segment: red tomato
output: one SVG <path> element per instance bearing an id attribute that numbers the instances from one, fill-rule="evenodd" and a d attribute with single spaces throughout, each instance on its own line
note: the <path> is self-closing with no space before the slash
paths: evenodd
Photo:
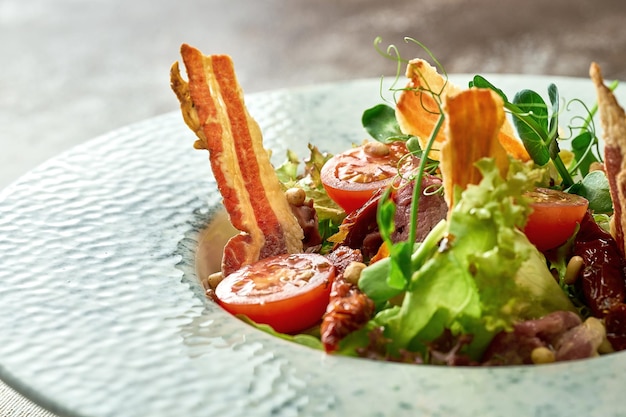
<path id="1" fill-rule="evenodd" d="M 377 190 L 389 186 L 399 173 L 408 174 L 415 166 L 416 158 L 409 155 L 405 143 L 400 141 L 389 144 L 384 144 L 380 142 L 369 142 L 363 145 L 355 147 L 334 156 L 321 168 L 321 179 L 328 196 L 348 213 L 360 208 Z"/>
<path id="2" fill-rule="evenodd" d="M 525 194 L 533 200 L 531 206 L 533 210 L 523 231 L 528 238 L 541 252 L 558 247 L 567 241 L 573 234 L 587 211 L 588 201 L 580 196 L 546 188 L 537 188 L 536 190 Z"/>
<path id="3" fill-rule="evenodd" d="M 335 277 L 335 269 L 332 263 L 322 255 L 310 253 L 279 255 L 264 259 L 240 269 L 229 275 L 219 283 L 215 291 L 219 304 L 231 314 L 242 314 L 257 323 L 270 325 L 276 332 L 293 333 L 304 330 L 318 323 L 325 311 L 329 300 L 331 284 Z"/>

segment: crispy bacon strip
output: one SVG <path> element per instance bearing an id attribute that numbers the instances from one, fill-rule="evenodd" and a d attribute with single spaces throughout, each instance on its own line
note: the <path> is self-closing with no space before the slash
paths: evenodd
<path id="1" fill-rule="evenodd" d="M 436 94 L 440 97 L 450 96 L 459 93 L 461 89 L 449 82 L 437 72 L 435 68 L 422 59 L 415 59 L 410 61 L 407 67 L 406 75 L 410 80 L 405 91 L 400 95 L 396 107 L 396 116 L 402 131 L 406 134 L 417 136 L 424 149 L 437 120 L 439 116 Z M 505 119 L 498 134 L 498 139 L 506 151 L 513 157 L 527 162 L 530 158 L 520 141 L 516 138 L 511 124 Z M 440 145 L 445 139 L 445 133 L 440 130 L 436 138 L 436 143 L 429 155 L 431 159 L 440 160 Z M 475 113 L 475 119 L 483 116 L 479 113 Z"/>
<path id="2" fill-rule="evenodd" d="M 474 164 L 483 157 L 493 157 L 503 177 L 505 176 L 509 165 L 508 157 L 505 149 L 499 140 L 499 133 L 505 120 L 502 98 L 492 91 L 487 89 L 469 89 L 447 98 L 445 102 L 444 111 L 446 115 L 446 136 L 441 147 L 441 154 L 440 167 L 444 184 L 446 202 L 450 209 L 454 204 L 454 190 L 455 186 L 465 189 L 468 184 L 477 184 L 483 177 Z"/>
<path id="3" fill-rule="evenodd" d="M 599 65 L 595 62 L 590 65 L 590 76 L 596 87 L 600 119 L 603 132 L 605 163 L 605 168 L 614 208 L 613 225 L 612 233 L 619 246 L 622 255 L 624 257 L 626 221 L 626 213 L 623 208 L 626 202 L 626 116 L 624 111 L 609 88 L 605 86 Z"/>
<path id="4" fill-rule="evenodd" d="M 249 114 L 245 105 L 242 90 L 237 81 L 232 60 L 229 56 L 221 55 L 205 56 L 198 50 L 184 43 L 180 48 L 188 77 L 188 83 L 181 78 L 178 62 L 174 63 L 170 73 L 171 87 L 178 97 L 185 122 L 199 138 L 194 144 L 195 149 L 208 149 L 212 170 L 232 225 L 242 233 L 231 238 L 224 249 L 222 264 L 222 273 L 227 275 L 243 266 L 276 254 L 301 252 L 303 232 L 292 212 L 262 142 L 262 135 L 259 127 Z"/>

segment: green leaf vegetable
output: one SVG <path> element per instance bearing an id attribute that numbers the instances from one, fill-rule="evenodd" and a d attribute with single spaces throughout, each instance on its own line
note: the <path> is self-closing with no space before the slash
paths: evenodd
<path id="1" fill-rule="evenodd" d="M 321 182 L 320 173 L 321 169 L 324 164 L 331 156 L 323 153 L 315 146 L 309 144 L 310 155 L 304 162 L 304 169 L 301 171 L 301 162 L 296 154 L 292 151 L 287 151 L 287 158 L 285 162 L 276 168 L 277 175 L 282 184 L 287 188 L 297 187 L 304 190 L 308 199 L 313 199 L 314 205 L 318 218 L 320 235 L 326 246 L 322 248 L 322 252 L 328 250 L 330 246 L 326 239 L 336 233 L 339 226 L 345 217 L 345 213 L 327 194 Z"/>
<path id="2" fill-rule="evenodd" d="M 549 114 L 548 106 L 539 94 L 531 90 L 526 89 L 517 93 L 511 103 L 503 92 L 480 75 L 476 75 L 469 84 L 470 87 L 487 88 L 492 89 L 500 94 L 504 101 L 504 106 L 513 116 L 513 123 L 526 149 L 534 162 L 542 167 L 552 160 L 566 188 L 574 183 L 571 175 L 564 165 L 559 154 L 558 137 L 559 96 L 557 87 L 552 83 L 547 89 L 552 107 L 552 115 Z"/>
<path id="3" fill-rule="evenodd" d="M 244 315 L 238 315 L 237 317 L 243 321 L 256 328 L 267 333 L 279 338 L 295 343 L 306 346 L 313 349 L 319 350 L 323 350 L 323 346 L 319 338 L 319 334 L 310 334 L 304 333 L 293 335 L 277 332 L 271 326 L 264 324 L 260 324 L 255 322 Z"/>
<path id="4" fill-rule="evenodd" d="M 613 205 L 608 180 L 604 172 L 599 170 L 596 170 L 589 173 L 579 182 L 573 185 L 568 191 L 568 192 L 580 195 L 586 198 L 589 202 L 589 209 L 595 214 L 612 214 L 613 210 Z"/>
<path id="5" fill-rule="evenodd" d="M 549 106 L 537 92 L 523 89 L 510 101 L 502 91 L 478 74 L 470 83 L 470 87 L 490 88 L 503 98 L 505 108 L 512 116 L 514 125 L 533 162 L 527 163 L 511 160 L 507 178 L 502 178 L 492 159 L 486 158 L 476 163 L 483 176 L 481 183 L 457 191 L 456 203 L 446 220 L 440 222 L 421 243 L 414 242 L 421 187 L 414 187 L 410 224 L 411 236 L 404 242 L 392 242 L 395 208 L 389 189 L 380 199 L 377 216 L 380 233 L 391 255 L 366 267 L 360 277 L 358 287 L 376 303 L 376 315 L 363 328 L 347 336 L 341 343 L 340 353 L 354 355 L 371 342 L 370 333 L 383 330 L 386 357 L 397 358 L 407 351 L 419 353 L 428 362 L 429 344 L 447 331 L 455 335 L 471 335 L 471 340 L 462 351 L 477 361 L 495 334 L 504 330 L 511 330 L 514 323 L 543 316 L 551 312 L 567 310 L 581 313 L 574 289 L 556 281 L 547 265 L 563 276 L 565 268 L 565 247 L 553 252 L 554 258 L 547 260 L 521 231 L 531 210 L 523 193 L 539 185 L 545 186 L 546 173 L 555 170 L 558 176 L 554 186 L 586 197 L 596 215 L 607 217 L 612 211 L 608 182 L 602 171 L 591 170 L 593 163 L 601 160 L 592 120 L 594 108 L 580 126 L 568 126 L 572 134 L 570 154 L 559 149 L 559 126 L 560 102 L 558 88 L 553 84 L 548 87 Z M 319 170 L 328 157 L 310 145 L 311 157 L 305 164 L 305 175 L 298 173 L 299 160 L 292 153 L 278 171 L 281 181 L 287 186 L 301 186 L 314 201 L 322 229 L 327 229 L 326 237 L 333 233 L 345 214 L 328 198 L 319 179 Z M 362 118 L 363 127 L 376 140 L 386 143 L 396 140 L 405 140 L 410 151 L 418 156 L 427 155 L 444 121 L 441 96 L 432 93 L 439 106 L 439 117 L 425 149 L 421 149 L 417 138 L 403 134 L 396 120 L 394 108 L 383 103 L 366 110 Z M 413 180 L 419 185 L 426 172 L 431 172 L 438 162 L 423 158 Z M 318 346 L 306 336 L 298 342 Z M 397 56 L 398 72 L 402 60 Z"/>
<path id="6" fill-rule="evenodd" d="M 456 334 L 472 334 L 472 341 L 465 349 L 476 360 L 494 335 L 501 330 L 510 330 L 515 322 L 540 317 L 552 311 L 577 310 L 547 268 L 545 259 L 520 231 L 530 211 L 523 194 L 534 187 L 543 173 L 532 172 L 531 167 L 512 160 L 509 178 L 502 179 L 492 160 L 486 159 L 478 164 L 484 178 L 478 186 L 471 186 L 462 193 L 448 220 L 434 228 L 424 242 L 414 247 L 412 235 L 407 242 L 392 243 L 389 238 L 393 228 L 393 203 L 382 197 L 379 207 L 378 221 L 383 239 L 389 247 L 390 256 L 366 268 L 361 275 L 359 286 L 376 304 L 379 313 L 363 330 L 346 339 L 344 348 L 349 354 L 358 340 L 367 341 L 361 333 L 384 327 L 387 355 L 394 357 L 407 350 L 427 354 L 427 345 L 448 330 Z M 558 134 L 559 95 L 555 85 L 548 87 L 551 110 L 537 93 L 524 89 L 510 102 L 504 93 L 482 77 L 476 76 L 470 86 L 492 89 L 502 96 L 506 107 L 513 115 L 516 128 L 534 162 L 540 166 L 553 162 L 565 186 L 573 186 L 573 180 L 561 159 L 557 142 Z M 368 110 L 363 118 L 364 125 L 371 122 L 373 129 L 366 128 L 374 138 L 380 140 L 391 131 L 397 136 L 394 120 L 380 121 L 382 117 L 390 118 L 395 115 L 391 108 L 377 107 L 376 111 Z M 415 230 L 417 222 L 416 214 L 420 196 L 418 192 L 413 199 L 410 229 Z M 428 142 L 430 147 L 443 123 L 444 118 L 439 99 L 440 116 Z M 420 183 L 425 170 L 419 169 L 415 182 Z M 401 305 L 394 302 L 403 297 Z"/>
<path id="7" fill-rule="evenodd" d="M 369 135 L 378 141 L 385 143 L 388 143 L 397 140 L 407 140 L 410 136 L 402 133 L 395 116 L 395 110 L 391 107 L 385 104 L 379 104 L 364 111 L 362 118 L 362 124 Z"/>
<path id="8" fill-rule="evenodd" d="M 399 294 L 391 285 L 385 285 L 388 262 L 373 265 L 362 272 L 359 287 L 382 307 L 373 321 L 385 329 L 385 337 L 389 339 L 388 354 L 396 355 L 403 350 L 417 351 L 426 354 L 427 344 L 448 329 L 455 334 L 470 334 L 474 337 L 466 352 L 476 360 L 497 331 L 510 330 L 514 322 L 539 317 L 556 310 L 576 310 L 548 270 L 544 258 L 519 229 L 525 222 L 529 209 L 521 194 L 534 185 L 535 175 L 519 163 L 506 180 L 501 178 L 499 172 L 491 159 L 483 159 L 477 164 L 484 177 L 480 184 L 468 187 L 461 195 L 459 203 L 454 207 L 449 220 L 436 227 L 411 257 L 413 271 L 400 307 L 384 303 Z"/>
<path id="9" fill-rule="evenodd" d="M 589 171 L 593 163 L 602 161 L 599 149 L 599 142 L 593 124 L 593 116 L 597 110 L 597 106 L 590 110 L 579 100 L 571 101 L 580 103 L 588 113 L 581 126 L 567 126 L 571 132 L 577 131 L 571 140 L 572 163 L 568 169 L 565 164 L 559 144 L 558 116 L 560 112 L 559 95 L 556 85 L 550 84 L 547 90 L 551 106 L 550 110 L 539 93 L 526 89 L 517 93 L 511 103 L 505 94 L 482 76 L 476 75 L 470 83 L 470 87 L 489 88 L 495 91 L 503 98 L 505 109 L 511 113 L 514 125 L 526 149 L 534 162 L 543 167 L 551 160 L 561 180 L 560 188 L 565 191 L 581 195 L 589 200 L 591 210 L 601 214 L 612 213 L 612 202 L 608 193 L 608 181 L 602 171 Z M 615 89 L 618 85 L 614 83 L 609 88 Z"/>

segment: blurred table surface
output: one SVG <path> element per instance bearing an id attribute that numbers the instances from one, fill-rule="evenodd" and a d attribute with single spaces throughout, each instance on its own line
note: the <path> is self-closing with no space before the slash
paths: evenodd
<path id="1" fill-rule="evenodd" d="M 179 0 L 175 1 L 125 0 L 0 0 L 0 189 L 5 187 L 33 167 L 73 146 L 114 129 L 179 108 L 169 87 L 168 68 L 179 56 L 179 45 L 184 42 L 196 46 L 206 54 L 225 53 L 233 57 L 240 82 L 246 93 L 324 82 L 388 75 L 394 71 L 394 64 L 380 56 L 374 49 L 374 39 L 380 35 L 383 47 L 397 44 L 403 57 L 411 58 L 422 51 L 405 43 L 404 36 L 423 41 L 450 73 L 515 73 L 587 77 L 590 61 L 598 61 L 607 79 L 626 80 L 626 2 L 622 0 L 497 0 L 393 0 L 389 1 L 371 0 Z M 0 416 L 52 416 L 0 383 Z"/>

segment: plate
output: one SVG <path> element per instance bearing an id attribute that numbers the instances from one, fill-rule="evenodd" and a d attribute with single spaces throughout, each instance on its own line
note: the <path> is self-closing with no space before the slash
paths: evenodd
<path id="1" fill-rule="evenodd" d="M 488 368 L 449 368 L 386 363 L 328 355 L 269 336 L 232 317 L 204 297 L 193 263 L 199 235 L 221 208 L 206 153 L 192 149 L 194 137 L 177 112 L 135 124 L 91 140 L 39 166 L 0 193 L 0 336 L 0 377 L 19 392 L 48 409 L 61 415 L 89 417 L 230 416 L 503 416 L 616 416 L 622 412 L 623 387 L 626 383 L 626 354 L 614 354 L 591 360 L 532 367 Z M 247 95 L 247 105 L 264 132 L 266 148 L 272 149 L 274 162 L 282 162 L 288 147 L 306 157 L 306 144 L 312 142 L 325 151 L 336 152 L 366 137 L 359 120 L 364 109 L 381 101 L 379 80 L 360 80 Z M 543 93 L 551 81 L 557 84 L 564 99 L 580 98 L 591 104 L 595 101 L 591 81 L 571 78 L 492 75 L 487 78 L 510 94 L 527 87 Z M 451 80 L 463 86 L 470 77 L 456 74 Z"/>

